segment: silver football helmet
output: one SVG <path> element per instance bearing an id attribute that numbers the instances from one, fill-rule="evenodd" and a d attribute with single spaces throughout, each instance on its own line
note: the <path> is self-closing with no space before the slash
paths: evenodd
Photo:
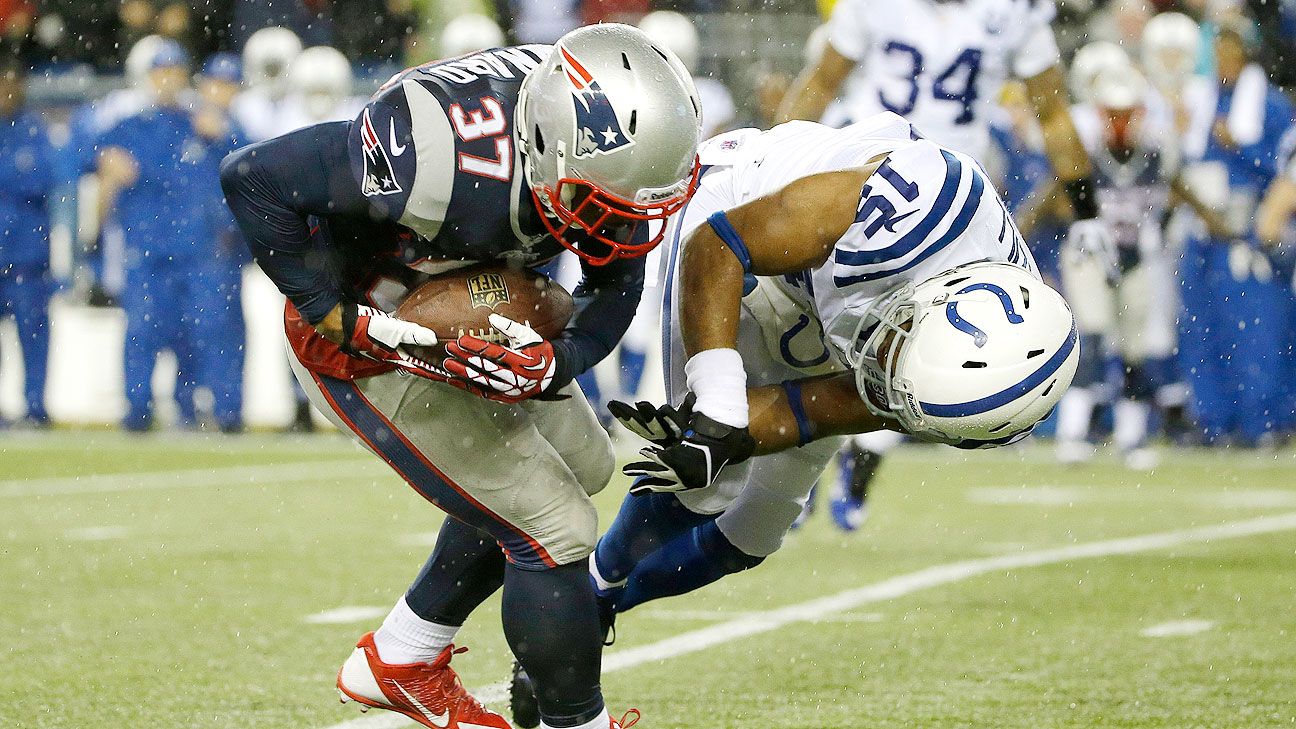
<path id="1" fill-rule="evenodd" d="M 484 15 L 476 13 L 467 13 L 456 16 L 446 24 L 440 36 L 440 53 L 442 58 L 451 58 L 486 49 L 505 45 L 504 33 L 494 20 Z"/>
<path id="2" fill-rule="evenodd" d="M 650 39 L 674 53 L 691 73 L 696 73 L 700 52 L 700 37 L 695 25 L 686 15 L 673 11 L 659 10 L 648 13 L 639 21 L 638 26 Z"/>
<path id="3" fill-rule="evenodd" d="M 1143 65 L 1153 82 L 1161 89 L 1179 89 L 1195 71 L 1200 50 L 1201 32 L 1196 22 L 1182 13 L 1166 12 L 1155 16 L 1144 29 L 1141 48 Z"/>
<path id="4" fill-rule="evenodd" d="M 1012 443 L 1029 433 L 1054 407 L 1070 384 L 1078 364 L 1079 346 L 1074 318 L 1062 295 L 1024 269 L 1008 263 L 982 262 L 960 266 L 916 284 L 908 282 L 877 298 L 863 312 L 853 334 L 846 360 L 854 368 L 858 389 L 872 413 L 898 421 L 906 431 L 927 439 L 967 447 L 982 447 Z"/>
<path id="5" fill-rule="evenodd" d="M 663 240 L 665 219 L 683 207 L 696 188 L 698 169 L 696 152 L 700 136 L 700 103 L 692 79 L 678 58 L 636 28 L 621 24 L 599 24 L 575 30 L 557 40 L 549 57 L 528 74 L 521 87 L 516 112 L 515 131 L 525 176 L 548 231 L 561 243 L 595 265 L 645 254 Z M 594 240 L 578 247 L 569 232 L 579 230 Z M 647 236 L 637 236 L 640 226 L 646 227 Z"/>
<path id="6" fill-rule="evenodd" d="M 1133 63 L 1124 49 L 1117 44 L 1107 41 L 1093 41 L 1080 48 L 1076 53 L 1072 61 L 1070 71 L 1070 83 L 1073 96 L 1078 102 L 1089 103 L 1093 101 L 1093 83 L 1099 74 L 1109 70 L 1125 70 L 1133 67 Z"/>
<path id="7" fill-rule="evenodd" d="M 338 108 L 352 94 L 353 82 L 353 71 L 350 63 L 341 52 L 331 46 L 314 46 L 303 51 L 293 62 L 288 74 L 288 83 L 294 92 L 301 95 L 307 114 L 314 119 L 325 120 L 334 114 Z"/>
<path id="8" fill-rule="evenodd" d="M 246 82 L 252 87 L 263 87 L 274 97 L 287 92 L 287 76 L 292 63 L 302 51 L 302 44 L 298 36 L 291 30 L 281 27 L 268 27 L 258 30 L 249 37 L 245 45 L 242 57 Z"/>

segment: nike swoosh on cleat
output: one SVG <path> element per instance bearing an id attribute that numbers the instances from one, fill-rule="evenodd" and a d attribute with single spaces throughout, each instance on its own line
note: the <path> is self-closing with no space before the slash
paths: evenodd
<path id="1" fill-rule="evenodd" d="M 433 713 L 420 702 L 397 682 L 393 681 L 393 683 L 396 687 L 414 707 L 418 709 L 434 726 L 443 729 L 449 726 L 450 718 L 450 713 L 448 710 L 437 714 Z"/>
<path id="2" fill-rule="evenodd" d="M 407 150 L 407 145 L 400 145 L 397 141 L 394 125 L 394 120 L 389 120 L 389 139 L 391 148 L 392 156 L 397 157 L 401 156 Z"/>

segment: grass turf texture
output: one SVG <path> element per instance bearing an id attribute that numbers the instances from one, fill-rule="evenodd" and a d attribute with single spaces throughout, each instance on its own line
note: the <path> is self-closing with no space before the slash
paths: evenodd
<path id="1" fill-rule="evenodd" d="M 343 606 L 390 606 L 420 566 L 441 516 L 377 462 L 339 437 L 129 438 L 110 433 L 7 434 L 0 444 L 0 635 L 0 727 L 324 727 L 361 716 L 337 704 L 332 677 L 357 637 L 381 619 L 345 624 L 306 624 L 304 616 Z M 699 652 L 608 674 L 604 688 L 614 710 L 637 705 L 652 729 L 912 727 L 1292 727 L 1296 723 L 1296 534 L 1290 531 L 984 575 L 870 605 L 820 622 L 798 623 Z M 616 652 L 756 611 L 797 603 L 938 564 L 1296 511 L 1296 456 L 1170 452 L 1154 474 L 1131 474 L 1109 460 L 1071 469 L 1054 466 L 1043 446 L 1017 451 L 964 453 L 948 449 L 901 449 L 883 465 L 865 531 L 843 536 L 820 514 L 764 565 L 692 596 L 651 604 L 622 617 Z M 470 688 L 505 679 L 509 659 L 494 599 L 475 615 L 460 637 L 473 651 L 455 661 Z M 172 471 L 217 473 L 217 478 L 162 481 L 137 491 L 130 475 L 108 480 L 108 490 L 75 490 L 88 475 Z M 1142 629 L 1183 618 L 1215 621 L 1207 632 L 1162 638 L 1143 637 Z M 618 479 L 597 501 L 610 519 L 626 484 Z M 265 480 L 247 474 L 260 466 L 277 469 Z M 301 479 L 282 482 L 282 474 L 300 467 Z"/>

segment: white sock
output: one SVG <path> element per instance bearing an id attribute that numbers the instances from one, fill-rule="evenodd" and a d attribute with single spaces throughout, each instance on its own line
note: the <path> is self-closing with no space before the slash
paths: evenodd
<path id="1" fill-rule="evenodd" d="M 1096 400 L 1094 393 L 1088 388 L 1079 388 L 1073 387 L 1064 394 L 1059 405 L 1057 432 L 1056 436 L 1059 441 L 1070 442 L 1078 442 L 1086 439 Z"/>
<path id="2" fill-rule="evenodd" d="M 628 580 L 623 580 L 614 583 L 607 580 L 601 575 L 597 565 L 596 552 L 591 552 L 589 559 L 589 572 L 595 583 L 598 590 L 605 591 L 621 587 L 625 585 Z"/>
<path id="3" fill-rule="evenodd" d="M 375 646 L 382 661 L 389 664 L 403 664 L 432 661 L 450 644 L 459 630 L 458 626 L 443 625 L 422 619 L 414 613 L 402 596 L 374 635 Z"/>
<path id="4" fill-rule="evenodd" d="M 1114 410 L 1114 430 L 1113 439 L 1118 447 L 1123 451 L 1128 451 L 1143 445 L 1146 439 L 1148 426 L 1149 406 L 1145 403 L 1127 399 L 1122 399 L 1116 403 Z"/>
<path id="5" fill-rule="evenodd" d="M 574 727 L 569 729 L 609 729 L 612 721 L 605 707 L 601 714 L 593 720 L 584 724 Z M 541 720 L 541 729 L 554 729 Z"/>

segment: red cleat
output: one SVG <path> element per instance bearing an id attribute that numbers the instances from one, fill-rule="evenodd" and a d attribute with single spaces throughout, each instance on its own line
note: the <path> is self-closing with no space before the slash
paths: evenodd
<path id="1" fill-rule="evenodd" d="M 361 704 L 362 708 L 371 707 L 398 712 L 423 725 L 435 729 L 512 729 L 511 725 L 501 716 L 485 708 L 464 689 L 456 673 L 449 666 L 452 656 L 467 650 L 449 646 L 431 663 L 387 664 L 380 661 L 371 632 L 363 636 L 338 673 L 337 684 L 343 703 L 353 700 Z"/>

